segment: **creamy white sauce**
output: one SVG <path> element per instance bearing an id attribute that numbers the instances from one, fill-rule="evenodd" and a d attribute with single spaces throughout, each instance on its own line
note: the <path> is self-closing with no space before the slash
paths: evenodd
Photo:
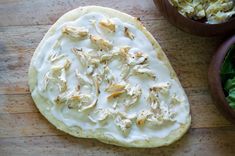
<path id="1" fill-rule="evenodd" d="M 33 62 L 33 66 L 38 70 L 36 90 L 40 93 L 40 95 L 50 101 L 50 111 L 53 116 L 69 127 L 77 126 L 85 131 L 89 130 L 94 132 L 101 131 L 106 135 L 111 136 L 120 141 L 124 140 L 127 142 L 138 140 L 148 139 L 156 137 L 163 138 L 170 134 L 170 132 L 180 127 L 180 125 L 186 123 L 189 116 L 189 105 L 184 92 L 180 84 L 175 80 L 171 78 L 169 69 L 156 56 L 156 50 L 144 34 L 134 26 L 125 22 L 124 22 L 117 18 L 110 18 L 116 25 L 116 31 L 113 33 L 103 29 L 99 25 L 99 20 L 109 18 L 101 13 L 89 13 L 81 17 L 74 21 L 65 23 L 58 27 L 53 35 L 46 40 L 39 53 L 35 62 Z M 146 109 L 150 109 L 150 105 L 147 100 L 149 93 L 149 88 L 156 84 L 163 82 L 168 82 L 171 84 L 169 96 L 166 97 L 162 96 L 159 97 L 161 101 L 165 101 L 166 105 L 170 105 L 172 95 L 176 93 L 182 100 L 180 104 L 177 104 L 171 109 L 176 113 L 175 118 L 175 122 L 165 122 L 162 124 L 154 127 L 150 127 L 146 125 L 140 127 L 135 123 L 135 119 L 132 119 L 132 124 L 130 132 L 127 136 L 124 136 L 114 122 L 115 118 L 115 112 L 121 112 L 125 111 L 124 107 L 120 104 L 118 104 L 115 109 L 113 103 L 107 100 L 108 93 L 104 91 L 106 83 L 102 83 L 100 87 L 100 93 L 98 97 L 98 101 L 94 109 L 83 112 L 79 112 L 75 109 L 70 109 L 66 106 L 62 105 L 58 105 L 54 102 L 60 92 L 56 84 L 50 82 L 48 85 L 46 90 L 43 90 L 44 80 L 46 73 L 50 71 L 52 66 L 57 65 L 61 65 L 64 63 L 64 59 L 51 63 L 48 59 L 51 54 L 55 53 L 64 54 L 70 60 L 71 64 L 66 72 L 67 90 L 75 90 L 79 83 L 75 71 L 76 70 L 85 75 L 86 69 L 81 64 L 79 60 L 75 54 L 71 52 L 71 48 L 81 48 L 85 51 L 91 51 L 95 49 L 89 38 L 80 40 L 71 38 L 62 34 L 61 29 L 65 25 L 84 27 L 88 29 L 90 34 L 94 35 L 98 35 L 110 41 L 114 47 L 128 46 L 133 47 L 131 50 L 136 51 L 140 51 L 148 55 L 149 63 L 148 68 L 154 72 L 157 78 L 155 80 L 145 76 L 130 76 L 127 81 L 133 86 L 140 85 L 142 92 L 140 99 L 125 113 L 135 115 Z M 111 117 L 107 118 L 107 124 L 93 123 L 88 117 L 93 111 L 99 109 L 97 108 L 109 109 L 113 112 Z M 115 59 L 108 64 L 108 65 L 117 81 L 122 81 L 120 76 L 123 63 L 117 59 Z M 124 36 L 124 27 L 127 27 L 135 36 L 134 41 Z M 61 44 L 53 49 L 53 47 L 59 39 Z M 95 28 L 92 24 L 92 20 L 96 20 Z M 90 90 L 83 89 L 84 92 L 90 92 Z"/>

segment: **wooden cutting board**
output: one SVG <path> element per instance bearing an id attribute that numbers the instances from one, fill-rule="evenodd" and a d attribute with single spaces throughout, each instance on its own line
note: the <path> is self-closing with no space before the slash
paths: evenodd
<path id="1" fill-rule="evenodd" d="M 35 0 L 1 0 L 0 3 L 0 156 L 17 155 L 56 155 L 130 155 L 214 155 L 234 155 L 235 151 L 235 127 L 222 116 L 215 107 L 208 90 L 207 73 L 208 65 L 213 54 L 224 38 L 205 38 L 193 36 L 185 33 L 177 29 L 166 21 L 155 7 L 152 0 L 95 0 Z M 176 72 L 190 100 L 192 117 L 192 125 L 188 133 L 179 141 L 167 147 L 148 149 L 141 149 L 125 148 L 104 144 L 92 139 L 78 139 L 61 132 L 51 125 L 38 111 L 34 105 L 30 95 L 27 83 L 27 72 L 31 57 L 36 47 L 50 26 L 63 14 L 69 10 L 83 5 L 99 5 L 114 8 L 140 18 L 144 24 L 157 40 L 163 48 Z"/>

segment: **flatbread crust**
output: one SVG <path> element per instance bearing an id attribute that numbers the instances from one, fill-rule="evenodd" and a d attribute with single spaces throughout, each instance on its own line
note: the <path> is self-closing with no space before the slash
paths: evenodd
<path id="1" fill-rule="evenodd" d="M 76 9 L 70 11 L 65 14 L 51 27 L 42 40 L 35 51 L 30 64 L 28 77 L 29 79 L 29 85 L 32 97 L 36 105 L 39 110 L 46 118 L 49 122 L 53 124 L 56 128 L 76 137 L 85 138 L 94 138 L 102 142 L 115 145 L 127 147 L 133 147 L 146 148 L 164 146 L 171 144 L 179 139 L 185 134 L 189 127 L 191 122 L 191 115 L 188 116 L 186 124 L 182 124 L 180 128 L 172 131 L 167 137 L 161 138 L 153 138 L 146 140 L 138 140 L 131 142 L 126 142 L 120 141 L 111 136 L 104 135 L 102 131 L 96 131 L 95 133 L 90 131 L 84 131 L 80 128 L 75 126 L 71 127 L 66 126 L 64 123 L 55 118 L 47 108 L 49 101 L 40 95 L 35 88 L 37 84 L 37 69 L 33 66 L 33 62 L 37 59 L 37 57 L 40 52 L 42 46 L 47 39 L 54 34 L 56 28 L 60 25 L 65 22 L 72 21 L 76 19 L 85 14 L 92 12 L 100 12 L 104 14 L 108 14 L 111 17 L 116 17 L 135 26 L 137 28 L 144 33 L 149 40 L 156 49 L 157 53 L 156 52 L 156 57 L 165 63 L 165 64 L 169 69 L 173 78 L 178 81 L 179 81 L 177 77 L 166 56 L 162 50 L 160 46 L 154 38 L 146 29 L 138 19 L 126 14 L 113 9 L 103 7 L 95 6 L 87 6 L 85 7 L 80 7 Z"/>

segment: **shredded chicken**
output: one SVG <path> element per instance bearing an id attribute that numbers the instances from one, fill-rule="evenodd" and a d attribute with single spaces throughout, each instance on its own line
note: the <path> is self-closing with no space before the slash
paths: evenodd
<path id="1" fill-rule="evenodd" d="M 88 48 L 79 48 L 79 44 L 70 50 L 74 53 L 70 57 L 75 54 L 81 64 L 71 75 L 65 75 L 68 73 L 71 63 L 64 54 L 55 53 L 48 58 L 52 65 L 52 69 L 46 74 L 43 82 L 43 86 L 46 90 L 48 85 L 51 81 L 59 87 L 60 92 L 54 102 L 57 105 L 65 106 L 72 111 L 82 112 L 86 111 L 85 113 L 92 124 L 99 124 L 103 125 L 108 123 L 109 119 L 113 119 L 114 123 L 126 138 L 129 134 L 133 123 L 140 127 L 149 123 L 155 126 L 161 124 L 165 121 L 174 121 L 175 115 L 172 110 L 168 107 L 168 103 L 160 103 L 161 99 L 158 95 L 165 95 L 169 93 L 170 83 L 159 83 L 150 88 L 149 95 L 147 99 L 149 103 L 144 110 L 142 107 L 135 107 L 146 98 L 145 96 L 141 97 L 143 91 L 140 84 L 136 84 L 137 76 L 141 75 L 155 79 L 156 77 L 155 73 L 149 68 L 148 55 L 136 47 L 131 47 L 126 45 L 122 45 L 114 47 L 110 41 L 105 39 L 102 34 L 97 31 L 103 37 L 89 34 L 88 29 L 82 27 L 64 26 L 62 30 L 63 33 L 74 38 L 85 39 L 92 46 Z M 102 19 L 96 26 L 96 21 L 91 21 L 95 27 L 97 26 L 114 33 L 117 27 L 112 20 L 106 19 Z M 112 60 L 113 60 L 122 62 L 122 68 L 119 73 L 116 70 L 112 71 L 109 67 Z M 99 99 L 107 95 L 107 101 L 113 105 L 102 108 L 107 105 L 97 104 Z M 125 28 L 124 35 L 132 40 L 136 37 L 134 35 L 126 26 Z M 70 78 L 75 75 L 77 80 L 71 84 L 76 84 L 71 90 L 71 85 L 67 85 L 67 78 L 70 80 Z M 180 102 L 179 97 L 173 96 L 171 102 L 173 104 Z M 132 111 L 133 106 L 140 112 L 136 113 L 136 110 Z M 116 78 L 116 74 L 120 74 L 121 78 Z M 134 78 L 132 83 L 131 75 Z M 100 93 L 100 91 L 105 91 L 105 93 Z"/>
<path id="2" fill-rule="evenodd" d="M 91 75 L 95 72 L 94 71 L 99 64 L 100 62 L 101 61 L 97 58 L 95 58 L 90 54 L 86 52 L 81 50 L 82 49 L 72 48 L 71 51 L 78 57 L 80 62 L 81 62 L 82 66 L 87 68 L 86 73 L 86 74 Z"/>
<path id="3" fill-rule="evenodd" d="M 169 94 L 169 90 L 170 86 L 171 86 L 169 82 L 161 82 L 163 83 L 159 83 L 150 88 L 150 91 L 157 93 L 161 93 L 163 95 L 168 95 Z"/>
<path id="4" fill-rule="evenodd" d="M 125 60 L 127 60 L 129 56 L 129 53 L 128 53 L 131 48 L 132 47 L 126 46 L 125 47 L 121 47 L 120 49 L 120 53 L 119 51 L 121 57 Z"/>
<path id="5" fill-rule="evenodd" d="M 91 77 L 91 78 L 93 82 L 95 89 L 97 97 L 100 93 L 100 87 L 101 81 L 102 81 L 100 76 L 96 74 L 92 76 Z"/>
<path id="6" fill-rule="evenodd" d="M 171 99 L 171 104 L 175 105 L 178 104 L 182 103 L 183 100 L 179 97 L 175 95 L 177 94 L 174 94 Z"/>
<path id="7" fill-rule="evenodd" d="M 152 109 L 154 110 L 158 110 L 160 109 L 160 105 L 159 94 L 161 94 L 165 96 L 169 94 L 170 83 L 166 82 L 167 83 L 160 83 L 155 85 L 149 89 L 149 93 L 148 100 Z"/>
<path id="8" fill-rule="evenodd" d="M 104 39 L 99 36 L 90 35 L 90 39 L 93 44 L 94 44 L 99 48 L 103 50 L 108 51 L 112 49 L 113 45 L 109 41 Z"/>
<path id="9" fill-rule="evenodd" d="M 88 36 L 89 31 L 87 31 L 89 30 L 83 27 L 68 26 L 64 26 L 62 29 L 62 31 L 63 33 L 68 35 L 74 38 L 78 38 L 80 39 Z"/>
<path id="10" fill-rule="evenodd" d="M 159 108 L 159 104 L 160 104 L 158 96 L 158 94 L 155 94 L 157 93 L 152 90 L 150 90 L 148 100 L 150 103 L 151 108 L 155 110 Z"/>
<path id="11" fill-rule="evenodd" d="M 138 74 L 143 75 L 145 75 L 154 79 L 156 78 L 155 74 L 152 72 L 153 71 L 145 67 L 147 66 L 144 65 L 136 65 L 132 70 L 132 74 L 135 75 L 140 75 Z"/>
<path id="12" fill-rule="evenodd" d="M 60 54 L 60 55 L 57 53 L 54 54 L 49 56 L 48 60 L 49 58 L 49 62 L 50 61 L 53 63 L 60 60 L 65 57 L 65 54 Z"/>
<path id="13" fill-rule="evenodd" d="M 110 84 L 114 82 L 115 80 L 115 78 L 113 74 L 107 65 L 106 66 L 105 64 L 103 73 L 104 75 L 104 80 Z"/>
<path id="14" fill-rule="evenodd" d="M 56 50 L 57 48 L 61 49 L 61 38 L 63 37 L 59 37 L 59 38 L 54 44 L 52 47 L 53 50 Z"/>
<path id="15" fill-rule="evenodd" d="M 74 71 L 76 72 L 76 75 L 78 79 L 80 85 L 87 85 L 87 84 L 91 86 L 92 86 L 92 83 L 88 77 L 81 74 L 81 72 L 80 74 L 78 70 Z"/>
<path id="16" fill-rule="evenodd" d="M 53 82 L 57 84 L 55 85 L 58 85 L 60 92 L 65 92 L 67 90 L 66 73 L 66 69 L 67 71 L 71 64 L 71 62 L 66 58 L 64 62 L 64 64 L 60 65 L 56 65 L 52 66 L 49 72 L 47 73 L 46 74 L 44 78 L 44 89 L 46 89 L 49 82 Z"/>
<path id="17" fill-rule="evenodd" d="M 146 119 L 147 122 L 148 120 L 148 122 L 151 126 L 155 127 L 159 125 L 163 124 L 164 121 L 163 118 L 162 114 L 156 114 L 154 115 L 155 114 L 151 115 Z"/>
<path id="18" fill-rule="evenodd" d="M 116 91 L 111 93 L 107 98 L 109 100 L 116 98 L 126 92 L 124 91 L 126 90 L 119 90 L 121 91 Z"/>
<path id="19" fill-rule="evenodd" d="M 107 120 L 111 114 L 111 111 L 108 109 L 98 109 L 94 111 L 89 114 L 88 117 L 92 122 L 97 123 L 106 124 L 107 122 Z"/>
<path id="20" fill-rule="evenodd" d="M 139 51 L 132 53 L 128 53 L 128 55 L 126 55 L 126 58 L 127 64 L 134 66 L 137 65 L 147 65 L 148 57 L 147 55 Z"/>
<path id="21" fill-rule="evenodd" d="M 43 84 L 42 91 L 48 90 L 47 89 L 50 77 L 49 76 L 50 72 L 47 72 L 44 77 L 43 82 Z"/>
<path id="22" fill-rule="evenodd" d="M 129 30 L 126 26 L 124 29 L 124 33 L 126 37 L 130 38 L 132 40 L 135 38 L 134 34 L 131 32 Z"/>
<path id="23" fill-rule="evenodd" d="M 163 120 L 167 121 L 171 121 L 174 122 L 175 120 L 175 118 L 174 118 L 176 114 L 174 113 L 176 112 L 174 112 L 170 109 L 169 104 L 165 103 L 166 102 L 161 101 L 160 106 L 161 113 Z"/>
<path id="24" fill-rule="evenodd" d="M 122 117 L 118 115 L 116 118 L 115 123 L 119 129 L 120 129 L 124 136 L 128 136 L 129 133 L 131 129 L 132 125 L 132 121 L 130 119 Z"/>
<path id="25" fill-rule="evenodd" d="M 121 72 L 121 75 L 120 75 L 123 80 L 126 80 L 130 74 L 130 66 L 126 64 L 123 64 Z"/>
<path id="26" fill-rule="evenodd" d="M 115 25 L 113 21 L 112 23 L 112 21 L 108 19 L 104 19 L 99 22 L 100 26 L 106 29 L 107 29 L 112 32 L 115 32 Z"/>
<path id="27" fill-rule="evenodd" d="M 80 112 L 88 110 L 95 107 L 98 101 L 98 99 L 94 99 L 96 100 L 92 101 L 89 105 L 83 106 L 79 109 L 77 110 Z"/>
<path id="28" fill-rule="evenodd" d="M 87 54 L 86 52 L 85 52 L 81 49 L 76 48 L 72 48 L 71 50 L 79 59 L 81 63 L 84 67 L 88 66 L 88 60 L 90 60 L 90 58 Z"/>
<path id="29" fill-rule="evenodd" d="M 127 100 L 126 104 L 126 108 L 128 108 L 135 104 L 138 100 L 140 97 L 142 93 L 142 91 L 140 87 L 141 86 L 136 85 L 138 86 L 131 87 L 128 83 L 128 85 L 126 85 L 125 89 L 127 94 L 130 98 L 131 99 Z"/>
<path id="30" fill-rule="evenodd" d="M 137 115 L 136 117 L 136 113 L 128 114 L 125 112 L 121 111 L 117 111 L 116 110 L 115 115 L 118 115 L 123 118 L 127 118 L 131 120 L 132 120 L 136 119 Z"/>
<path id="31" fill-rule="evenodd" d="M 148 117 L 149 116 L 153 114 L 151 111 L 147 110 L 145 110 L 141 111 L 138 115 L 136 120 L 136 124 L 139 126 L 143 126 L 144 125 L 146 120 Z"/>
<path id="32" fill-rule="evenodd" d="M 122 83 L 113 83 L 109 85 L 106 89 L 106 93 L 107 92 L 111 94 L 107 97 L 109 101 L 110 100 L 114 100 L 113 99 L 118 97 L 124 94 L 126 95 L 124 104 L 127 109 L 131 107 L 131 106 L 137 102 L 142 93 L 142 91 L 140 87 L 138 85 L 133 87 L 125 82 L 120 82 Z"/>
<path id="33" fill-rule="evenodd" d="M 177 7 L 178 11 L 183 15 L 187 17 L 191 18 L 195 20 L 204 19 L 206 20 L 206 23 L 213 24 L 217 24 L 225 22 L 235 14 L 235 4 L 234 0 L 188 0 L 169 0 L 172 4 L 173 6 Z"/>
<path id="34" fill-rule="evenodd" d="M 114 92 L 121 91 L 125 90 L 125 84 L 120 84 L 115 83 L 111 84 L 107 87 L 105 91 L 110 92 Z"/>
<path id="35" fill-rule="evenodd" d="M 55 99 L 55 103 L 60 105 L 62 104 L 67 105 L 69 109 L 77 109 L 78 112 L 80 112 L 88 110 L 92 108 L 94 108 L 97 103 L 97 98 L 93 98 L 92 95 L 88 94 L 83 94 L 79 92 L 75 91 L 68 91 L 61 94 Z"/>
<path id="36" fill-rule="evenodd" d="M 108 53 L 109 54 L 105 53 L 107 54 L 103 54 L 100 58 L 100 62 L 103 63 L 107 62 L 105 61 L 110 61 L 112 59 L 113 55 Z"/>

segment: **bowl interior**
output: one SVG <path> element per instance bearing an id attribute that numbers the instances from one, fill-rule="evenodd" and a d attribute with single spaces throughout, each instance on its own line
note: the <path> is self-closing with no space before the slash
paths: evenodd
<path id="1" fill-rule="evenodd" d="M 191 19 L 180 14 L 177 9 L 173 6 L 172 6 L 168 0 L 154 0 L 155 5 L 160 9 L 163 14 L 170 22 L 171 23 L 180 29 L 186 32 L 197 35 L 202 36 L 216 36 L 226 34 L 228 34 L 234 31 L 235 31 L 235 18 L 232 18 L 228 21 L 224 23 L 216 24 L 209 24 Z"/>

